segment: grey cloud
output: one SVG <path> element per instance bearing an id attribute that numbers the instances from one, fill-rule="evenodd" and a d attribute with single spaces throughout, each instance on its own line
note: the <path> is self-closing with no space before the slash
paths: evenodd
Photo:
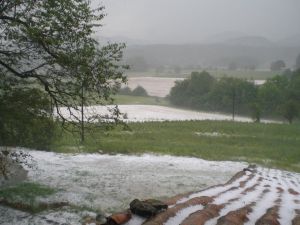
<path id="1" fill-rule="evenodd" d="M 194 43 L 209 39 L 217 34 L 226 32 L 247 34 L 248 35 L 263 36 L 275 41 L 300 33 L 300 1 L 298 0 L 103 0 L 108 15 L 105 19 L 103 29 L 97 33 L 104 36 L 123 36 L 134 39 L 147 40 L 151 42 L 162 43 Z M 95 0 L 93 3 L 99 2 Z"/>

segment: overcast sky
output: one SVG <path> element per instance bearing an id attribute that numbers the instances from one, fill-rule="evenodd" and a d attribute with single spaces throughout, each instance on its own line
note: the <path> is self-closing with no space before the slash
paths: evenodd
<path id="1" fill-rule="evenodd" d="M 300 33 L 300 0 L 101 0 L 106 8 L 107 17 L 103 20 L 104 26 L 98 35 L 107 36 L 122 36 L 134 39 L 146 40 L 151 42 L 170 43 L 191 43 L 200 42 L 218 34 L 226 32 L 240 34 L 260 36 L 266 37 L 274 41 Z M 101 2 L 98 0 L 93 0 L 94 2 Z"/>

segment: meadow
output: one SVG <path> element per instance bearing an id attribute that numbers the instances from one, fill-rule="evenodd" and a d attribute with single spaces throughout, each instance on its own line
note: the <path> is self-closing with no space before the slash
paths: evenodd
<path id="1" fill-rule="evenodd" d="M 299 123 L 293 124 L 276 124 L 246 123 L 226 121 L 188 121 L 178 122 L 160 122 L 130 123 L 125 127 L 120 125 L 110 131 L 100 127 L 89 130 L 84 144 L 79 144 L 79 137 L 75 134 L 64 131 L 60 131 L 52 146 L 53 151 L 68 153 L 86 152 L 91 153 L 96 152 L 112 154 L 138 154 L 149 153 L 169 155 L 197 157 L 209 160 L 214 160 L 245 161 L 251 163 L 256 163 L 264 166 L 277 168 L 300 172 L 300 128 Z"/>

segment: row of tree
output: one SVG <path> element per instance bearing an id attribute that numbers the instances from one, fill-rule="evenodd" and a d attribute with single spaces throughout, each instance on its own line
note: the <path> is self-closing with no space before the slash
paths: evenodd
<path id="1" fill-rule="evenodd" d="M 138 85 L 137 87 L 132 90 L 128 87 L 120 88 L 120 91 L 119 89 L 118 94 L 123 95 L 139 96 L 143 96 L 144 97 L 148 96 L 148 93 L 147 92 L 142 86 Z"/>
<path id="2" fill-rule="evenodd" d="M 216 111 L 232 113 L 234 119 L 235 113 L 251 115 L 255 121 L 259 122 L 261 117 L 277 117 L 282 116 L 291 123 L 299 115 L 300 109 L 300 70 L 296 71 L 290 72 L 289 76 L 279 75 L 267 80 L 263 85 L 256 85 L 254 82 L 236 78 L 228 77 L 224 77 L 218 80 L 213 77 L 207 72 L 193 72 L 190 78 L 181 81 L 177 81 L 175 85 L 171 90 L 169 97 L 171 102 L 175 105 L 196 109 Z"/>

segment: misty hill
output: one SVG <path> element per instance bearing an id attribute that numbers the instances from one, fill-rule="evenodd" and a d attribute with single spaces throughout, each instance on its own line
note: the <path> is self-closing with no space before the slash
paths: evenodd
<path id="1" fill-rule="evenodd" d="M 279 41 L 278 44 L 284 46 L 298 46 L 299 48 L 300 44 L 300 32 L 299 34 L 293 35 L 285 38 Z"/>
<path id="2" fill-rule="evenodd" d="M 269 40 L 266 38 L 258 36 L 242 36 L 244 37 L 233 38 L 228 40 L 223 43 L 226 44 L 233 46 L 241 46 L 258 47 L 269 47 L 274 46 L 274 43 Z"/>
<path id="3" fill-rule="evenodd" d="M 241 32 L 235 31 L 224 31 L 226 32 L 221 32 L 211 36 L 208 37 L 210 38 L 203 39 L 205 40 L 201 43 L 209 44 L 218 43 L 222 43 L 228 40 L 237 38 L 247 36 L 247 34 Z"/>
<path id="4" fill-rule="evenodd" d="M 215 35 L 214 35 L 207 39 L 202 42 L 202 44 L 225 44 L 236 46 L 270 46 L 274 45 L 274 43 L 268 39 L 262 36 L 259 36 L 249 35 L 239 32 L 228 31 L 226 32 L 219 33 Z"/>
<path id="5" fill-rule="evenodd" d="M 270 69 L 270 62 L 281 59 L 285 61 L 287 67 L 293 67 L 297 56 L 300 52 L 300 47 L 279 46 L 271 42 L 264 38 L 256 37 L 243 37 L 229 40 L 224 43 L 206 44 L 165 45 L 167 44 L 153 45 L 140 45 L 128 46 L 125 52 L 125 60 L 131 62 L 135 60 L 142 62 L 150 68 L 154 68 L 162 66 L 172 66 L 189 67 L 193 66 L 205 68 L 210 67 L 227 68 L 230 63 L 235 63 L 239 67 L 245 67 L 254 66 L 259 69 Z"/>
<path id="6" fill-rule="evenodd" d="M 295 65 L 295 61 L 298 54 L 300 54 L 300 34 L 288 37 L 279 41 L 273 41 L 261 36 L 253 36 L 238 32 L 224 32 L 213 36 L 208 39 L 200 41 L 194 44 L 154 44 L 149 41 L 120 36 L 108 37 L 100 36 L 96 38 L 102 43 L 111 42 L 126 43 L 127 47 L 125 51 L 124 59 L 129 65 L 133 65 L 139 71 L 144 71 L 148 69 L 155 69 L 163 67 L 200 68 L 228 68 L 230 64 L 234 64 L 239 68 L 269 69 L 271 62 L 278 60 L 284 60 L 287 66 L 291 68 Z"/>
<path id="7" fill-rule="evenodd" d="M 123 36 L 97 36 L 96 39 L 101 43 L 124 43 L 128 46 L 135 45 L 148 45 L 153 43 L 151 42 L 146 40 L 136 39 L 131 38 Z"/>

